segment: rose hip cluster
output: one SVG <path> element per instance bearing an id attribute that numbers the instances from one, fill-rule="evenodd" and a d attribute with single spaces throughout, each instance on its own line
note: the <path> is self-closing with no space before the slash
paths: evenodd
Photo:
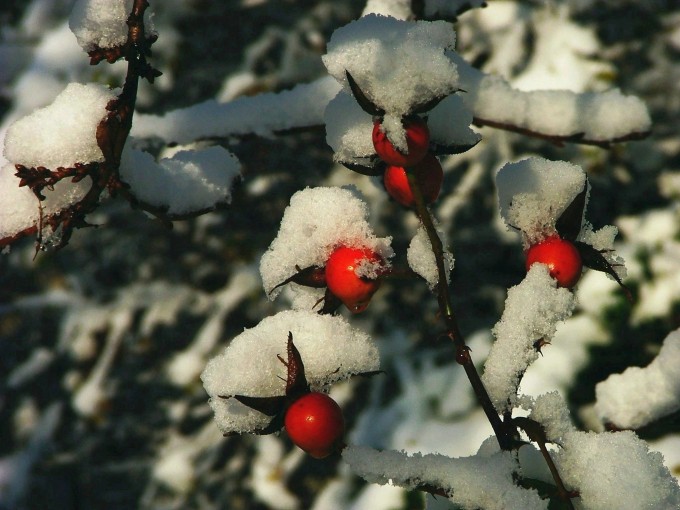
<path id="1" fill-rule="evenodd" d="M 383 178 L 386 191 L 397 201 L 407 207 L 414 207 L 415 200 L 408 177 L 411 173 L 418 184 L 426 204 L 433 202 L 437 199 L 441 189 L 443 180 L 443 170 L 437 158 L 430 151 L 430 133 L 426 121 L 418 114 L 428 111 L 446 96 L 434 98 L 423 103 L 414 105 L 411 111 L 401 117 L 401 123 L 404 130 L 406 146 L 404 152 L 396 147 L 388 135 L 383 122 L 386 112 L 367 96 L 356 82 L 350 73 L 346 70 L 346 77 L 353 95 L 360 107 L 374 118 L 372 137 L 373 146 L 379 159 L 384 163 L 375 168 L 384 168 Z M 377 175 L 370 169 L 364 169 L 368 175 Z"/>
<path id="2" fill-rule="evenodd" d="M 415 115 L 405 118 L 402 122 L 404 128 L 408 152 L 404 153 L 394 146 L 385 132 L 380 119 L 375 120 L 372 135 L 372 141 L 377 154 L 387 166 L 384 173 L 384 184 L 387 191 L 396 201 L 407 207 L 412 207 L 416 204 L 411 186 L 408 179 L 408 174 L 412 173 L 418 184 L 426 204 L 434 202 L 437 198 L 440 192 L 443 180 L 443 171 L 441 165 L 436 157 L 428 151 L 430 137 L 428 127 L 424 119 Z"/>

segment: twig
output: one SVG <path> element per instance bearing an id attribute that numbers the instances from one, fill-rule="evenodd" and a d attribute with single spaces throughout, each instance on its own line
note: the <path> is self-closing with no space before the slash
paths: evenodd
<path id="1" fill-rule="evenodd" d="M 547 439 L 544 427 L 539 423 L 529 418 L 523 417 L 519 417 L 512 420 L 516 425 L 526 432 L 530 440 L 538 444 L 539 448 L 555 482 L 560 499 L 565 502 L 569 509 L 574 510 L 574 507 L 571 498 L 577 496 L 577 493 L 568 491 L 565 486 L 554 462 L 546 446 Z"/>
<path id="2" fill-rule="evenodd" d="M 559 135 L 553 135 L 532 130 L 511 124 L 485 119 L 478 117 L 473 117 L 473 124 L 480 127 L 485 126 L 517 133 L 527 136 L 546 140 L 554 144 L 559 147 L 563 147 L 566 143 L 570 143 L 596 146 L 605 149 L 610 149 L 612 144 L 644 139 L 650 135 L 651 131 L 637 132 L 633 132 L 619 137 L 606 140 L 596 140 L 586 138 L 584 133 L 577 133 L 565 136 Z"/>
<path id="3" fill-rule="evenodd" d="M 414 173 L 407 171 L 408 180 L 414 196 L 416 207 L 416 211 L 424 226 L 432 247 L 436 262 L 438 275 L 437 295 L 440 312 L 446 323 L 448 335 L 453 341 L 457 349 L 456 360 L 464 369 L 479 403 L 482 407 L 493 429 L 502 450 L 512 450 L 513 442 L 508 429 L 502 421 L 491 400 L 475 367 L 469 352 L 469 348 L 465 343 L 453 311 L 452 302 L 446 274 L 442 242 L 436 230 L 430 213 L 424 201 L 421 190 Z"/>

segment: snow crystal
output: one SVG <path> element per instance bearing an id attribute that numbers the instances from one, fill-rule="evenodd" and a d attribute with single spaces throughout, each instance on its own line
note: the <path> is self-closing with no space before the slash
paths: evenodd
<path id="1" fill-rule="evenodd" d="M 77 39 L 80 46 L 88 52 L 98 48 L 111 48 L 121 46 L 127 42 L 128 30 L 127 20 L 132 11 L 133 0 L 76 0 L 69 21 L 69 25 Z M 151 22 L 151 10 L 147 9 L 144 17 L 145 33 L 147 37 L 155 31 Z"/>
<path id="2" fill-rule="evenodd" d="M 286 378 L 286 369 L 276 355 L 286 358 L 288 333 L 292 333 L 294 343 L 301 355 L 305 368 L 306 376 L 311 386 L 319 388 L 358 373 L 374 371 L 379 368 L 379 355 L 377 349 L 368 335 L 351 327 L 345 319 L 339 316 L 322 315 L 309 311 L 284 311 L 263 320 L 254 328 L 248 329 L 233 339 L 222 353 L 210 360 L 201 376 L 205 388 L 211 398 L 210 404 L 215 413 L 215 420 L 222 431 L 248 432 L 267 425 L 271 419 L 247 407 L 234 399 L 221 399 L 218 395 L 275 396 L 284 394 L 285 382 L 278 377 Z"/>
<path id="3" fill-rule="evenodd" d="M 425 279 L 432 291 L 439 281 L 439 275 L 433 250 L 425 228 L 421 225 L 412 240 L 407 250 L 407 261 L 411 269 Z M 450 272 L 453 268 L 454 264 L 454 259 L 452 254 L 445 250 L 444 254 L 447 282 L 450 278 Z M 441 239 L 444 233 L 437 231 Z M 444 247 L 447 244 L 443 242 Z"/>
<path id="4" fill-rule="evenodd" d="M 623 373 L 610 375 L 606 380 L 597 384 L 595 409 L 602 420 L 610 422 L 620 428 L 637 429 L 680 409 L 680 328 L 667 336 L 657 357 L 646 367 L 629 367 Z"/>
<path id="5" fill-rule="evenodd" d="M 482 379 L 494 404 L 499 410 L 511 407 L 516 400 L 516 391 L 522 374 L 530 364 L 538 358 L 539 354 L 533 344 L 540 339 L 549 341 L 555 333 L 557 323 L 569 317 L 575 305 L 575 299 L 569 290 L 557 287 L 554 279 L 550 277 L 547 266 L 534 263 L 520 284 L 509 289 L 503 314 L 499 322 L 493 327 L 493 333 L 496 339 L 486 362 Z"/>
<path id="6" fill-rule="evenodd" d="M 555 223 L 577 195 L 582 191 L 586 181 L 585 172 L 578 166 L 562 161 L 553 161 L 536 157 L 532 157 L 513 163 L 507 163 L 497 172 L 496 181 L 501 215 L 507 224 L 522 231 L 528 243 L 536 242 L 547 236 L 555 233 Z"/>
<path id="7" fill-rule="evenodd" d="M 567 435 L 555 459 L 562 478 L 568 489 L 579 490 L 582 507 L 589 510 L 634 509 L 680 509 L 680 488 L 668 469 L 663 464 L 663 457 L 658 452 L 650 452 L 647 444 L 630 431 L 614 433 L 589 433 L 574 431 Z"/>
<path id="8" fill-rule="evenodd" d="M 386 16 L 370 14 L 334 31 L 331 37 L 323 61 L 331 75 L 342 84 L 346 91 L 350 92 L 346 71 L 350 73 L 364 93 L 377 105 L 389 114 L 399 117 L 409 112 L 415 104 L 451 94 L 458 89 L 458 76 L 455 64 L 443 53 L 447 49 L 453 49 L 455 42 L 455 33 L 447 22 L 405 21 Z"/>
<path id="9" fill-rule="evenodd" d="M 157 207 L 166 208 L 169 214 L 185 214 L 210 209 L 221 203 L 230 203 L 231 199 L 230 186 L 240 174 L 240 164 L 237 158 L 223 147 L 215 146 L 200 150 L 186 150 L 178 152 L 171 158 L 164 158 L 157 163 L 150 154 L 133 148 L 128 143 L 123 154 L 120 170 L 121 179 L 131 186 L 131 190 L 135 197 L 146 203 Z"/>
<path id="10" fill-rule="evenodd" d="M 0 203 L 0 238 L 12 236 L 39 223 L 40 219 L 40 205 L 43 209 L 43 218 L 56 213 L 76 203 L 83 198 L 91 186 L 91 181 L 89 177 L 77 183 L 73 183 L 67 179 L 56 184 L 52 190 L 46 189 L 42 192 L 46 199 L 41 203 L 28 187 L 19 187 L 19 179 L 14 175 L 16 171 L 14 165 L 9 164 L 0 168 L 0 188 L 2 192 L 2 199 Z"/>
<path id="11" fill-rule="evenodd" d="M 334 248 L 341 246 L 369 248 L 382 256 L 385 261 L 394 254 L 390 246 L 391 238 L 377 238 L 366 220 L 367 212 L 367 205 L 351 191 L 344 188 L 318 187 L 300 190 L 291 197 L 290 204 L 286 209 L 277 236 L 261 259 L 260 267 L 264 288 L 271 299 L 275 298 L 281 290 L 273 288 L 298 272 L 295 265 L 302 269 L 313 266 L 323 267 Z"/>
<path id="12" fill-rule="evenodd" d="M 398 485 L 410 489 L 425 485 L 442 488 L 451 494 L 450 499 L 462 509 L 469 510 L 481 508 L 488 510 L 498 510 L 512 508 L 527 510 L 538 509 L 547 509 L 547 501 L 541 499 L 536 491 L 521 488 L 514 484 L 513 473 L 518 467 L 511 452 L 500 452 L 490 455 L 479 455 L 455 459 L 435 454 L 422 455 L 416 454 L 410 456 L 403 452 L 393 451 L 378 451 L 371 448 L 359 446 L 348 446 L 343 451 L 343 458 L 350 466 L 352 471 L 371 483 Z"/>
<path id="13" fill-rule="evenodd" d="M 116 97 L 113 91 L 102 85 L 71 83 L 50 105 L 18 120 L 10 126 L 6 134 L 4 155 L 10 162 L 30 167 L 43 166 L 50 169 L 61 167 L 71 167 L 76 163 L 102 162 L 104 158 L 96 139 L 96 128 L 107 114 L 106 105 Z"/>

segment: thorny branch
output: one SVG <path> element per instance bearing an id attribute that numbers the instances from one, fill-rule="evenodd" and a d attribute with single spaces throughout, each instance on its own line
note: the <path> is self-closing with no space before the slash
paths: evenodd
<path id="1" fill-rule="evenodd" d="M 425 228 L 435 257 L 438 273 L 437 294 L 440 312 L 446 323 L 448 336 L 452 339 L 457 349 L 456 358 L 457 362 L 462 365 L 471 384 L 476 396 L 486 415 L 495 433 L 501 449 L 508 450 L 512 449 L 513 443 L 511 433 L 501 419 L 490 398 L 473 363 L 469 350 L 460 331 L 453 309 L 451 295 L 449 289 L 444 259 L 443 247 L 430 213 L 424 201 L 420 187 L 415 176 L 412 172 L 407 172 L 408 179 L 415 199 L 417 213 Z"/>
<path id="2" fill-rule="evenodd" d="M 46 217 L 42 217 L 42 204 L 39 224 L 30 226 L 14 235 L 0 239 L 0 247 L 8 245 L 24 237 L 37 233 L 36 251 L 44 248 L 41 230 L 48 225 L 53 231 L 62 230 L 54 249 L 60 249 L 68 243 L 74 229 L 88 226 L 85 217 L 99 206 L 102 193 L 106 190 L 113 195 L 117 192 L 122 192 L 131 200 L 127 187 L 119 178 L 119 169 L 122 151 L 130 131 L 136 102 L 139 79 L 144 78 L 151 82 L 162 73 L 150 66 L 145 58 L 151 54 L 151 46 L 156 39 L 155 35 L 147 38 L 144 29 L 144 13 L 149 5 L 147 0 L 134 0 L 132 11 L 127 21 L 128 27 L 127 41 L 123 46 L 112 48 L 98 48 L 90 52 L 92 65 L 105 59 L 111 63 L 123 57 L 129 63 L 122 94 L 107 105 L 108 114 L 97 127 L 96 138 L 105 160 L 100 163 L 76 164 L 71 168 L 59 168 L 52 170 L 43 167 L 31 168 L 16 164 L 16 174 L 20 179 L 20 186 L 28 186 L 41 202 L 46 199 L 42 192 L 45 188 L 50 189 L 57 183 L 71 176 L 73 183 L 90 176 L 92 186 L 81 200 L 62 210 Z"/>

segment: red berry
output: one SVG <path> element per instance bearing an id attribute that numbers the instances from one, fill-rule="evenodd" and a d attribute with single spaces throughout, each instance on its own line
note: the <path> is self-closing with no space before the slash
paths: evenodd
<path id="1" fill-rule="evenodd" d="M 437 158 L 433 155 L 427 154 L 422 161 L 415 165 L 412 169 L 420 186 L 425 203 L 430 203 L 436 200 L 440 192 L 443 180 L 443 170 Z M 384 184 L 387 191 L 394 199 L 403 205 L 409 207 L 413 206 L 415 202 L 412 190 L 409 184 L 406 169 L 399 166 L 388 166 L 384 175 Z"/>
<path id="2" fill-rule="evenodd" d="M 375 122 L 372 134 L 372 138 L 375 150 L 380 158 L 389 165 L 400 166 L 405 167 L 412 166 L 421 161 L 428 151 L 429 141 L 429 130 L 424 120 L 419 117 L 414 117 L 404 120 L 403 124 L 406 131 L 406 139 L 408 150 L 407 154 L 400 152 L 392 143 L 384 132 L 380 121 Z"/>
<path id="3" fill-rule="evenodd" d="M 301 397 L 292 403 L 286 412 L 284 424 L 288 435 L 294 444 L 315 458 L 323 458 L 331 454 L 339 444 L 344 434 L 344 420 L 342 412 L 337 403 L 326 394 L 315 392 L 311 392 Z"/>
<path id="4" fill-rule="evenodd" d="M 582 271 L 582 259 L 579 252 L 573 243 L 554 235 L 530 247 L 526 256 L 526 267 L 527 272 L 533 263 L 542 263 L 548 266 L 550 274 L 557 282 L 559 286 L 567 288 L 573 287 L 579 279 Z"/>
<path id="5" fill-rule="evenodd" d="M 330 256 L 327 262 L 325 272 L 328 289 L 334 295 L 353 313 L 358 313 L 365 310 L 372 296 L 380 285 L 379 279 L 369 279 L 356 274 L 357 267 L 362 263 L 381 264 L 382 260 L 380 256 L 367 248 L 352 248 L 343 246 L 336 249 Z"/>

